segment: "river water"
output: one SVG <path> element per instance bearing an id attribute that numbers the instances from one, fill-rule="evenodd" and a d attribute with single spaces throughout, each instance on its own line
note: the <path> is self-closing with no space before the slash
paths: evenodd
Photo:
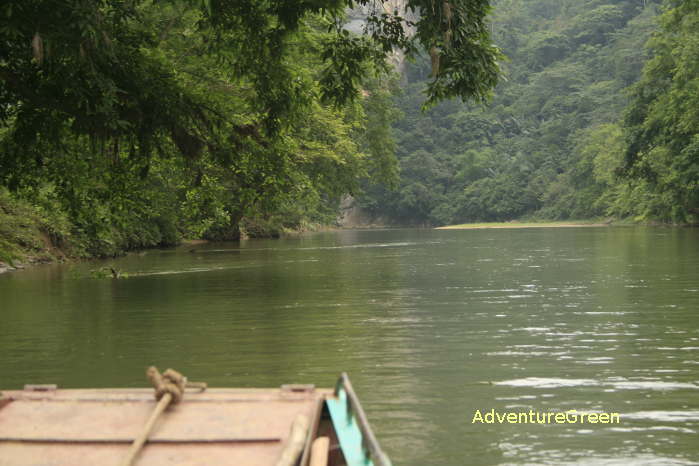
<path id="1" fill-rule="evenodd" d="M 293 382 L 332 386 L 338 373 L 347 370 L 384 449 L 397 465 L 536 464 L 699 464 L 699 230 L 693 229 L 610 227 L 477 230 L 384 230 L 319 233 L 296 238 L 200 245 L 136 254 L 106 262 L 38 267 L 0 276 L 0 388 L 19 388 L 25 383 L 56 383 L 63 387 L 120 387 L 145 385 L 144 368 L 150 364 L 177 369 L 212 386 L 273 386 Z M 518 424 L 473 422 L 475 413 L 530 412 L 620 413 L 619 424 Z M 131 276 L 119 280 L 92 278 L 89 270 L 110 264 Z"/>

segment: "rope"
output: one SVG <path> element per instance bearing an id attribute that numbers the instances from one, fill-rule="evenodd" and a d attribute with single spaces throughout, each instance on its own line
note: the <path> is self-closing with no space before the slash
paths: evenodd
<path id="1" fill-rule="evenodd" d="M 181 401 L 184 393 L 185 387 L 187 383 L 187 378 L 180 373 L 172 369 L 168 369 L 161 375 L 156 367 L 152 366 L 147 369 L 146 374 L 151 384 L 155 390 L 155 397 L 159 402 L 168 392 L 172 397 L 174 402 L 177 403 Z"/>
<path id="2" fill-rule="evenodd" d="M 140 435 L 134 440 L 127 455 L 122 462 L 120 466 L 131 466 L 147 440 L 154 425 L 158 418 L 162 413 L 171 403 L 176 404 L 182 400 L 185 388 L 187 384 L 187 378 L 178 372 L 172 369 L 168 369 L 161 375 L 156 367 L 152 366 L 147 369 L 146 375 L 153 386 L 155 390 L 155 398 L 159 401 Z"/>

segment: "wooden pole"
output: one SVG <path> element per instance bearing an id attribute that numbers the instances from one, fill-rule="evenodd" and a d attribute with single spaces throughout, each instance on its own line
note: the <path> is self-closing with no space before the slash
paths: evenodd
<path id="1" fill-rule="evenodd" d="M 165 393 L 156 406 L 140 435 L 134 440 L 127 455 L 122 462 L 120 466 L 131 466 L 147 440 L 154 425 L 158 418 L 168 406 L 172 400 L 172 395 L 169 393 Z"/>
<path id="2" fill-rule="evenodd" d="M 330 440 L 329 437 L 318 437 L 313 441 L 311 449 L 310 461 L 309 466 L 327 466 L 328 462 Z"/>
<path id="3" fill-rule="evenodd" d="M 289 437 L 281 454 L 275 466 L 292 466 L 296 464 L 303 450 L 306 443 L 306 437 L 309 427 L 310 422 L 307 416 L 300 414 L 294 419 Z"/>

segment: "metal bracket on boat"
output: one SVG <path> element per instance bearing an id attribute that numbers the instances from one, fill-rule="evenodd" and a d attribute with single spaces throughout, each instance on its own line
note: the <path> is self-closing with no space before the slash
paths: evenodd
<path id="1" fill-rule="evenodd" d="M 287 393 L 312 393 L 315 389 L 315 385 L 311 384 L 285 384 L 280 387 L 280 391 Z"/>
<path id="2" fill-rule="evenodd" d="M 24 391 L 41 392 L 49 392 L 56 391 L 58 385 L 54 384 L 26 384 L 24 387 Z"/>
<path id="3" fill-rule="evenodd" d="M 382 451 L 365 415 L 358 398 L 346 373 L 342 373 L 335 387 L 335 399 L 327 399 L 326 403 L 346 461 L 349 466 L 391 466 L 391 462 L 387 455 Z"/>

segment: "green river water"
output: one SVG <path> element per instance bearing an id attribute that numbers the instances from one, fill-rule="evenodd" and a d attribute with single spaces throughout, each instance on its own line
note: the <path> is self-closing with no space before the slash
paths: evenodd
<path id="1" fill-rule="evenodd" d="M 36 267 L 0 276 L 0 388 L 18 388 L 27 383 L 56 383 L 63 387 L 145 387 L 144 368 L 150 364 L 177 369 L 212 386 L 262 387 L 294 382 L 332 386 L 340 371 L 348 371 L 381 444 L 396 465 L 546 464 L 699 464 L 699 230 L 693 229 L 610 227 L 479 230 L 381 230 L 319 233 L 296 238 L 199 245 L 132 255 L 106 262 Z M 483 412 L 620 412 L 619 424 L 488 424 L 472 422 L 477 409 Z M 90 278 L 90 269 L 110 264 L 131 275 L 121 280 Z"/>

